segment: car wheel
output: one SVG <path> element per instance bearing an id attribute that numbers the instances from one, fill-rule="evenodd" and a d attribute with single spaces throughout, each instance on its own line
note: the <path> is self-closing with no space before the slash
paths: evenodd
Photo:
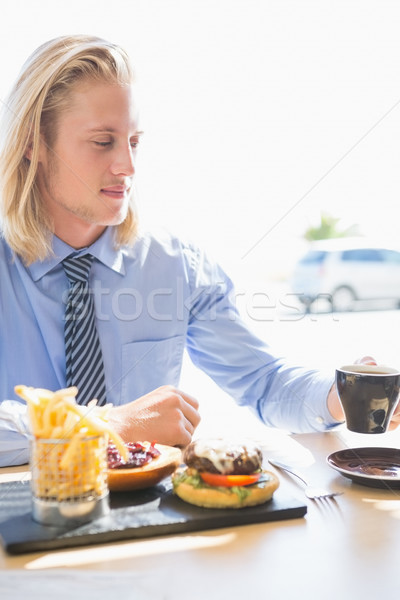
<path id="1" fill-rule="evenodd" d="M 304 297 L 306 296 L 299 295 L 297 298 L 300 303 L 305 307 L 306 312 L 310 312 L 311 306 L 314 301 L 314 299 L 309 297 Z M 399 304 L 399 309 L 400 307 L 400 302 Z"/>
<path id="2" fill-rule="evenodd" d="M 337 289 L 334 293 L 332 299 L 332 307 L 334 311 L 339 312 L 351 311 L 354 309 L 354 305 L 356 297 L 352 289 L 348 287 L 344 286 Z"/>

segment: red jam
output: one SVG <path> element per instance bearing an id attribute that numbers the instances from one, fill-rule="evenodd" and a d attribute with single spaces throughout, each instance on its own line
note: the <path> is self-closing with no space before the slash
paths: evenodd
<path id="1" fill-rule="evenodd" d="M 160 451 L 156 448 L 153 442 L 148 448 L 138 442 L 126 442 L 126 446 L 129 452 L 129 458 L 127 462 L 124 461 L 121 456 L 115 445 L 111 442 L 108 446 L 108 468 L 111 469 L 135 468 L 144 466 L 160 455 Z"/>

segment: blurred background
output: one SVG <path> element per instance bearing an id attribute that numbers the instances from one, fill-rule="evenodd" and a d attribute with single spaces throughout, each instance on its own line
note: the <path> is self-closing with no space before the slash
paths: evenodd
<path id="1" fill-rule="evenodd" d="M 400 4 L 395 0 L 72 0 L 14 0 L 3 5 L 0 26 L 1 71 L 0 96 L 1 103 L 26 57 L 43 41 L 68 33 L 88 33 L 105 37 L 124 46 L 132 57 L 137 76 L 143 137 L 138 158 L 136 182 L 138 206 L 144 227 L 162 226 L 201 244 L 219 261 L 236 282 L 239 307 L 252 328 L 293 360 L 332 370 L 337 363 L 349 363 L 359 355 L 371 353 L 380 361 L 400 364 L 397 347 L 398 308 L 346 312 L 306 311 L 290 294 L 290 280 L 296 262 L 308 250 L 307 238 L 349 233 L 397 246 L 400 187 Z M 212 396 L 220 393 L 188 364 L 184 369 L 183 384 L 197 395 Z"/>

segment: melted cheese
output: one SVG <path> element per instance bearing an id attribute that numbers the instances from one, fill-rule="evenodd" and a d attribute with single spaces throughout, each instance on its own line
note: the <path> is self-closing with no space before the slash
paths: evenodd
<path id="1" fill-rule="evenodd" d="M 247 455 L 248 451 L 253 449 L 246 445 L 234 443 L 222 439 L 204 440 L 198 439 L 195 444 L 195 451 L 197 456 L 210 460 L 221 474 L 230 473 L 233 471 L 234 465 L 234 460 L 241 454 Z M 233 455 L 229 457 L 228 452 Z"/>

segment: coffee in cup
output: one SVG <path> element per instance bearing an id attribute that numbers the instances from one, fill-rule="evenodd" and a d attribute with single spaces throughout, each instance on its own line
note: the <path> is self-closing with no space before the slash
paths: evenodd
<path id="1" fill-rule="evenodd" d="M 389 423 L 399 399 L 400 391 L 400 374 L 399 370 L 380 365 L 353 364 L 336 369 L 336 385 L 339 398 L 344 412 L 347 428 L 351 431 L 361 433 L 384 433 L 387 429 Z"/>

